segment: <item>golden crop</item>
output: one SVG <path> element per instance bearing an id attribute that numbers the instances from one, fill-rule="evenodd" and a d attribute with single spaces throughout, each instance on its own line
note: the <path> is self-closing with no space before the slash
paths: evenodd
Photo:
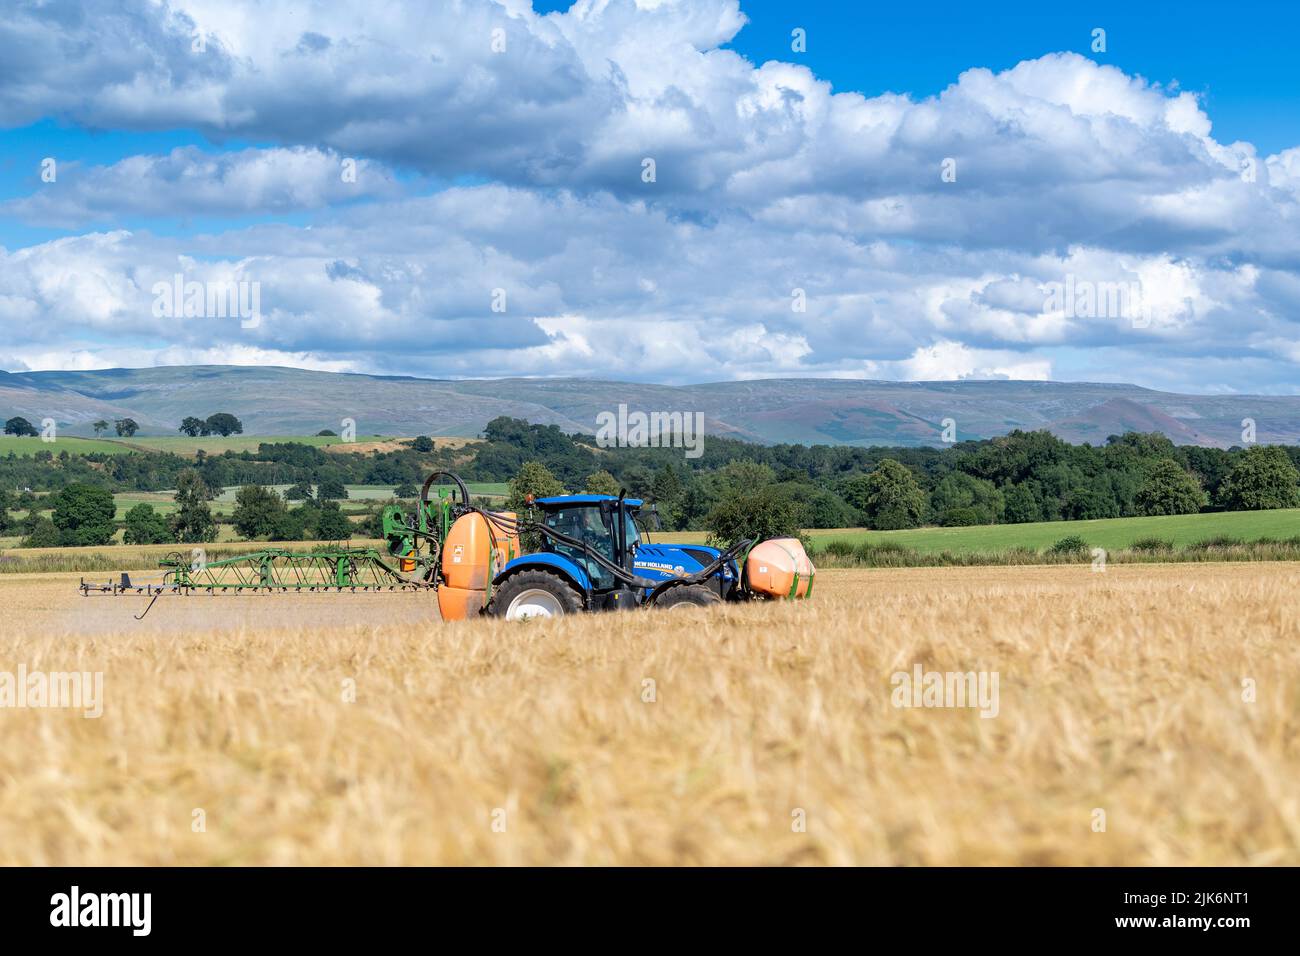
<path id="1" fill-rule="evenodd" d="M 1088 566 L 822 571 L 811 602 L 730 606 L 713 612 L 637 612 L 512 625 L 489 621 L 441 625 L 431 594 L 163 598 L 142 624 L 131 621 L 144 599 L 79 598 L 74 575 L 0 575 L 0 671 L 103 671 L 103 717 L 88 720 L 72 709 L 0 709 L 0 864 L 1300 864 L 1300 636 L 1294 563 L 1115 566 L 1096 574 Z M 926 672 L 997 672 L 1000 699 L 996 718 L 969 708 L 896 708 L 890 676 L 920 664 Z"/>

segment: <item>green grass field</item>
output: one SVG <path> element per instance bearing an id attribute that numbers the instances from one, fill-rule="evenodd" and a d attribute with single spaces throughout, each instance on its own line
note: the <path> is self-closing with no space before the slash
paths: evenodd
<path id="1" fill-rule="evenodd" d="M 342 438 L 326 436 L 264 436 L 250 435 L 214 436 L 193 438 L 181 435 L 136 437 L 120 440 L 125 444 L 135 448 L 169 452 L 180 455 L 195 455 L 200 449 L 209 454 L 220 454 L 228 450 L 233 452 L 256 451 L 260 444 L 292 443 L 321 447 L 343 444 Z M 356 436 L 355 443 L 369 443 L 399 440 L 391 436 Z"/>
<path id="2" fill-rule="evenodd" d="M 1089 521 L 1047 522 L 952 528 L 927 528 L 887 532 L 856 530 L 815 530 L 808 532 L 816 549 L 833 540 L 874 543 L 893 542 L 922 553 L 950 552 L 955 553 L 995 552 L 1017 547 L 1043 549 L 1070 535 L 1079 535 L 1091 546 L 1114 550 L 1127 548 L 1136 540 L 1153 537 L 1167 540 L 1180 547 L 1218 536 L 1229 536 L 1249 541 L 1265 537 L 1283 539 L 1300 535 L 1300 508 L 1268 511 L 1211 513 L 1192 515 L 1106 519 Z"/>
<path id="3" fill-rule="evenodd" d="M 813 529 L 806 531 L 815 552 L 831 541 L 880 544 L 889 541 L 924 554 L 936 554 L 946 551 L 956 554 L 1000 552 L 1014 548 L 1043 549 L 1068 536 L 1079 535 L 1091 546 L 1114 550 L 1125 549 L 1138 539 L 1154 537 L 1163 538 L 1178 548 L 1221 535 L 1250 541 L 1262 538 L 1284 539 L 1300 535 L 1300 508 L 1251 512 L 1230 512 L 1164 517 L 1140 517 L 1082 521 L 1067 521 L 946 528 L 931 527 L 887 532 L 858 529 Z M 705 532 L 695 531 L 652 533 L 655 542 L 682 544 L 705 542 Z"/>
<path id="4" fill-rule="evenodd" d="M 227 451 L 240 452 L 255 452 L 261 443 L 275 444 L 289 442 L 317 447 L 324 447 L 342 444 L 342 438 L 323 436 L 266 436 L 250 435 L 214 436 L 193 438 L 183 435 L 171 436 L 135 436 L 131 438 L 98 438 L 58 437 L 54 442 L 46 442 L 38 437 L 0 436 L 0 455 L 11 453 L 22 456 L 31 456 L 41 451 L 49 451 L 56 455 L 63 451 L 73 454 L 121 454 L 143 451 L 163 451 L 185 456 L 194 456 L 200 450 L 213 455 Z M 392 436 L 357 436 L 355 443 L 371 443 L 401 440 Z"/>
<path id="5" fill-rule="evenodd" d="M 30 457 L 42 451 L 47 451 L 57 456 L 61 452 L 66 451 L 71 455 L 82 455 L 96 453 L 113 454 L 124 453 L 133 449 L 121 443 L 104 439 L 61 437 L 52 442 L 46 442 L 38 437 L 19 437 L 7 435 L 0 438 L 0 455 L 14 454 L 18 456 Z"/>

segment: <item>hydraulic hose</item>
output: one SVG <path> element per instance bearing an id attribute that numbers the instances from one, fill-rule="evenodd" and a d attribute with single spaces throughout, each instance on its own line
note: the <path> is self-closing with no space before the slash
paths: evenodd
<path id="1" fill-rule="evenodd" d="M 469 493 L 463 480 L 456 474 L 444 471 L 437 471 L 429 475 L 422 486 L 420 498 L 422 506 L 427 506 L 429 502 L 429 491 L 439 478 L 450 479 L 450 483 L 455 485 L 460 494 L 460 508 L 467 508 L 469 504 Z"/>

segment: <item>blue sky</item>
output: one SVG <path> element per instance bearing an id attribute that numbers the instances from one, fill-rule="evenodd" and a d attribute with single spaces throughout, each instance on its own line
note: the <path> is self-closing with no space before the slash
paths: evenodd
<path id="1" fill-rule="evenodd" d="M 1115 2 L 1108 0 L 1045 3 L 1017 1 L 992 4 L 860 4 L 812 0 L 796 3 L 756 0 L 742 5 L 751 21 L 730 46 L 754 60 L 789 59 L 790 24 L 804 27 L 811 35 L 805 62 L 837 87 L 872 94 L 888 91 L 934 96 L 972 65 L 1001 70 L 1048 52 L 1070 50 L 1159 82 L 1202 94 L 1220 140 L 1248 139 L 1269 153 L 1300 144 L 1300 73 L 1296 68 L 1295 38 L 1300 29 L 1300 6 L 1285 3 L 1239 4 L 1216 2 Z M 1092 29 L 1106 29 L 1107 52 L 1092 54 Z"/>
<path id="2" fill-rule="evenodd" d="M 805 53 L 797 59 L 839 88 L 874 94 L 890 91 L 926 96 L 938 94 L 968 68 L 982 65 L 999 71 L 1048 52 L 1071 50 L 1163 84 L 1174 84 L 1202 95 L 1220 140 L 1248 139 L 1269 153 L 1300 144 L 1300 72 L 1296 68 L 1295 38 L 1300 29 L 1300 6 L 1288 3 L 1238 4 L 1192 0 L 1188 2 L 1117 2 L 1105 0 L 1042 2 L 868 4 L 827 0 L 750 0 L 741 6 L 749 21 L 729 47 L 756 62 L 791 59 L 791 30 L 801 26 L 809 37 Z M 1093 28 L 1106 29 L 1107 49 L 1103 55 L 1091 52 Z M 570 2 L 543 0 L 533 5 L 540 12 L 569 10 Z"/>
<path id="3" fill-rule="evenodd" d="M 1300 392 L 1300 85 L 1294 69 L 1295 8 L 1198 3 L 914 4 L 775 3 L 770 0 L 598 0 L 578 5 L 464 0 L 459 8 L 394 1 L 379 18 L 370 4 L 90 0 L 79 19 L 47 6 L 21 6 L 0 33 L 0 319 L 11 347 L 4 369 L 196 363 L 264 363 L 436 376 L 589 375 L 669 382 L 804 375 L 903 379 L 995 377 L 1122 381 L 1181 391 Z M 257 282 L 264 316 L 248 328 L 160 315 L 154 287 L 179 273 L 207 290 L 226 282 Z M 807 51 L 790 49 L 794 28 L 806 30 Z M 41 179 L 44 158 L 58 161 L 55 182 Z M 1105 29 L 1105 51 L 1093 51 L 1093 29 Z"/>

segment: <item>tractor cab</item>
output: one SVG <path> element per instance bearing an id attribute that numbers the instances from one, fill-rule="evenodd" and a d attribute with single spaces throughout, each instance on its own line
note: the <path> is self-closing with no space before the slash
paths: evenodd
<path id="1" fill-rule="evenodd" d="M 632 570 L 636 551 L 642 540 L 635 520 L 644 503 L 638 499 L 617 498 L 609 495 L 583 494 L 537 499 L 535 503 L 542 512 L 542 524 L 570 538 L 579 540 L 601 555 L 628 571 Z M 547 539 L 543 544 L 543 550 L 568 558 L 584 570 L 597 591 L 615 587 L 613 575 L 609 570 L 587 556 L 581 548 Z"/>
<path id="2" fill-rule="evenodd" d="M 637 518 L 644 515 L 658 519 L 653 505 L 647 506 L 639 499 L 620 499 L 608 495 L 585 494 L 542 498 L 533 502 L 542 510 L 542 525 L 582 543 L 647 584 L 638 594 L 626 596 L 635 603 L 649 597 L 655 585 L 684 578 L 704 570 L 722 555 L 722 550 L 702 545 L 674 545 L 652 544 L 641 533 Z M 582 569 L 590 583 L 590 590 L 596 593 L 626 590 L 609 568 L 585 554 L 584 549 L 564 542 L 544 539 L 542 549 Z M 733 561 L 725 564 L 705 585 L 720 597 L 727 597 L 739 581 L 739 570 Z"/>

